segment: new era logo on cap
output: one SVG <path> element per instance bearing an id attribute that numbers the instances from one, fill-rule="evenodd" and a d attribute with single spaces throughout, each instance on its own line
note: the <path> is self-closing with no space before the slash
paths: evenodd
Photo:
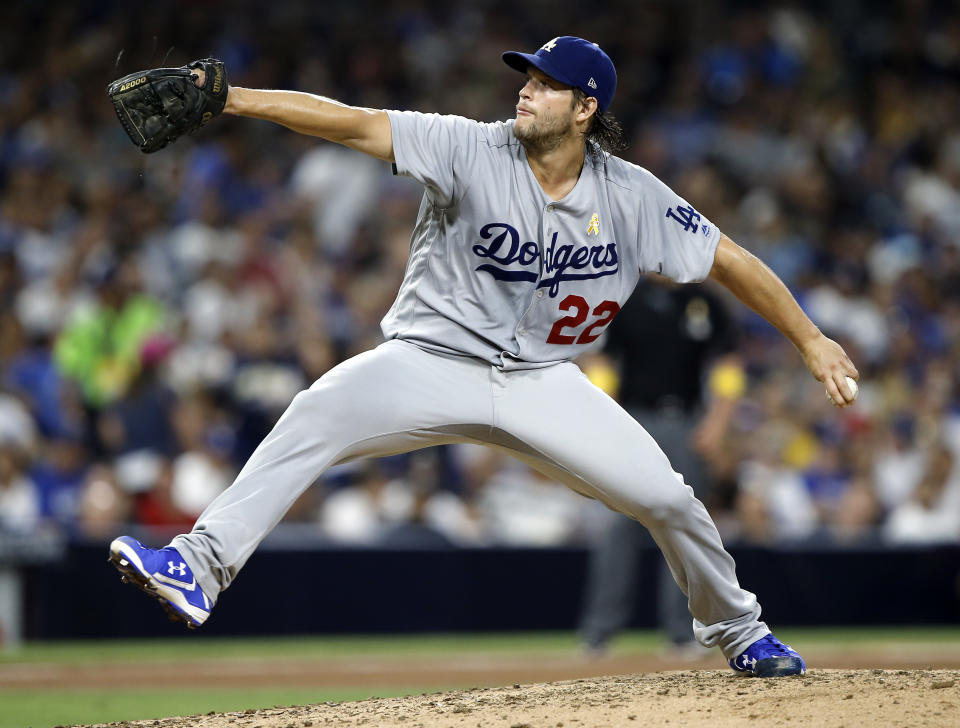
<path id="1" fill-rule="evenodd" d="M 599 109 L 605 112 L 612 100 L 616 86 L 616 71 L 611 59 L 597 44 L 572 36 L 561 36 L 548 41 L 534 54 L 507 52 L 501 56 L 506 64 L 525 74 L 531 65 L 561 83 L 581 89 L 584 93 L 597 99 Z"/>

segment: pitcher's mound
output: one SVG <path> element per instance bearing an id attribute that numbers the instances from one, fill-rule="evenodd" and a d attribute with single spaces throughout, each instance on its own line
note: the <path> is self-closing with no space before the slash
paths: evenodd
<path id="1" fill-rule="evenodd" d="M 604 728 L 662 726 L 668 728 L 742 728 L 749 725 L 829 728 L 952 727 L 960 726 L 960 671 L 956 670 L 813 670 L 804 676 L 773 679 L 744 678 L 727 671 L 687 671 L 632 675 L 440 693 L 346 703 L 305 706 L 112 724 L 126 728 L 321 728 L 328 726 L 368 726 L 372 728 Z"/>

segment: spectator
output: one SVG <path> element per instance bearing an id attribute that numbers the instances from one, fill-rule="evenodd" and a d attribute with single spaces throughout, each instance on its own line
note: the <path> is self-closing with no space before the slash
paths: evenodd
<path id="1" fill-rule="evenodd" d="M 156 471 L 156 476 L 148 489 L 137 495 L 134 502 L 134 516 L 139 524 L 160 528 L 168 528 L 172 531 L 185 526 L 192 525 L 196 518 L 196 514 L 183 508 L 177 501 L 174 494 L 175 475 L 173 465 L 167 460 L 162 460 Z"/>
<path id="2" fill-rule="evenodd" d="M 24 471 L 24 453 L 15 446 L 8 443 L 0 445 L 0 531 L 23 534 L 31 533 L 40 522 L 40 505 L 36 487 Z"/>
<path id="3" fill-rule="evenodd" d="M 319 518 L 320 526 L 324 534 L 334 541 L 351 544 L 373 544 L 382 534 L 385 507 L 382 501 L 385 486 L 389 480 L 376 461 L 360 464 L 355 475 L 355 483 L 337 490 L 327 496 L 322 505 Z"/>
<path id="4" fill-rule="evenodd" d="M 936 443 L 928 454 L 926 467 L 911 496 L 892 512 L 884 530 L 885 537 L 890 543 L 903 544 L 960 543 L 960 469 L 955 455 L 943 443 Z"/>
<path id="5" fill-rule="evenodd" d="M 142 343 L 152 334 L 158 332 L 165 313 L 159 303 L 139 291 L 136 270 L 130 261 L 106 270 L 97 287 L 97 303 L 90 309 L 78 311 L 59 336 L 54 347 L 55 359 L 62 373 L 78 382 L 88 403 L 95 407 L 101 407 L 125 396 L 139 369 Z"/>
<path id="6" fill-rule="evenodd" d="M 121 525 L 130 521 L 132 514 L 132 498 L 119 485 L 113 472 L 107 465 L 96 465 L 89 470 L 82 491 L 77 518 L 79 534 L 84 537 L 95 539 L 103 539 L 111 536 Z"/>
<path id="7" fill-rule="evenodd" d="M 788 435 L 782 428 L 767 426 L 749 446 L 749 455 L 741 467 L 736 505 L 742 538 L 755 543 L 767 543 L 799 541 L 808 537 L 820 526 L 817 509 L 801 475 L 783 462 L 783 453 Z"/>
<path id="8" fill-rule="evenodd" d="M 205 428 L 200 447 L 181 453 L 173 462 L 169 488 L 171 501 L 177 509 L 190 515 L 194 521 L 207 505 L 234 480 L 237 471 L 231 460 L 234 444 L 234 435 L 232 429 L 223 423 L 212 423 Z"/>
<path id="9" fill-rule="evenodd" d="M 77 533 L 77 520 L 83 488 L 89 466 L 90 455 L 81 438 L 68 432 L 50 438 L 42 445 L 29 473 L 37 488 L 41 518 L 60 525 L 72 533 Z"/>
<path id="10" fill-rule="evenodd" d="M 160 366 L 174 345 L 173 340 L 162 336 L 153 336 L 145 341 L 140 349 L 138 369 L 134 374 L 123 397 L 108 404 L 95 416 L 100 445 L 108 456 L 114 460 L 117 474 L 123 487 L 130 492 L 142 492 L 152 487 L 160 467 L 160 460 L 173 455 L 175 446 L 171 417 L 171 412 L 176 402 L 174 394 L 161 378 Z"/>

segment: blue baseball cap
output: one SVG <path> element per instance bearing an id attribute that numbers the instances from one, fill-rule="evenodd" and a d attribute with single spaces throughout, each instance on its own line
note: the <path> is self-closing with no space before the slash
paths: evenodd
<path id="1" fill-rule="evenodd" d="M 531 65 L 559 82 L 576 88 L 597 99 L 599 109 L 604 112 L 611 103 L 616 87 L 616 73 L 614 65 L 609 56 L 596 44 L 574 36 L 562 36 L 553 39 L 540 48 L 534 55 L 512 51 L 503 53 L 502 58 L 508 66 L 525 74 Z"/>

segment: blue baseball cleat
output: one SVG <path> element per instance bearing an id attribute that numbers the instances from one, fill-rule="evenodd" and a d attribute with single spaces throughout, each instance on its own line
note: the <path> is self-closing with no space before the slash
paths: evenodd
<path id="1" fill-rule="evenodd" d="M 753 643 L 738 657 L 729 661 L 729 665 L 736 671 L 746 673 L 758 677 L 775 677 L 806 674 L 806 666 L 802 657 L 788 645 L 783 644 L 770 633 Z"/>
<path id="2" fill-rule="evenodd" d="M 185 622 L 189 628 L 196 628 L 203 624 L 209 616 L 212 605 L 197 583 L 190 568 L 176 549 L 169 547 L 157 550 L 148 548 L 130 536 L 122 536 L 111 542 L 109 560 L 123 576 L 123 581 L 133 584 L 158 601 L 168 614 L 171 620 Z"/>

